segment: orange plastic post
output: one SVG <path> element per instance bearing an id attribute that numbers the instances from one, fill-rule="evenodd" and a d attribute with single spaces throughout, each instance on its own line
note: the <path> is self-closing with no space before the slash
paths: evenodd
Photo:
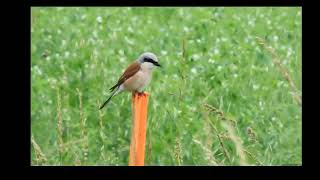
<path id="1" fill-rule="evenodd" d="M 129 161 L 129 166 L 144 166 L 145 149 L 146 133 L 147 120 L 148 100 L 149 94 L 147 93 L 143 93 L 141 94 L 137 93 L 133 93 L 132 96 L 132 132 L 130 148 Z"/>

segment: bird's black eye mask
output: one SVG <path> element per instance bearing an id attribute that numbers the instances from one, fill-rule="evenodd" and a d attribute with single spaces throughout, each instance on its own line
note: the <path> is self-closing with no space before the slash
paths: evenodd
<path id="1" fill-rule="evenodd" d="M 160 66 L 160 64 L 152 59 L 150 58 L 143 58 L 145 59 L 142 61 L 147 62 L 153 63 L 155 66 Z"/>

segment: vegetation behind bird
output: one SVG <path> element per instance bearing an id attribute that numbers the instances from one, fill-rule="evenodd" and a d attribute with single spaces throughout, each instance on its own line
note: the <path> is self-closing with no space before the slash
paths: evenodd
<path id="1" fill-rule="evenodd" d="M 146 89 L 151 95 L 149 99 L 146 153 L 146 165 L 268 165 L 301 164 L 301 107 L 291 93 L 294 86 L 295 94 L 301 95 L 301 8 L 261 8 L 136 8 L 104 8 L 90 7 L 56 8 L 36 7 L 31 10 L 31 128 L 32 134 L 31 165 L 128 165 L 128 160 L 131 130 L 131 93 L 120 94 L 111 101 L 106 108 L 99 112 L 98 108 L 108 95 L 108 90 L 118 79 L 124 69 L 142 52 L 151 51 L 157 55 L 163 67 L 153 74 L 153 80 Z M 273 60 L 273 55 L 257 42 L 256 37 L 263 39 L 268 46 L 275 50 L 277 60 L 286 71 L 285 78 Z"/>

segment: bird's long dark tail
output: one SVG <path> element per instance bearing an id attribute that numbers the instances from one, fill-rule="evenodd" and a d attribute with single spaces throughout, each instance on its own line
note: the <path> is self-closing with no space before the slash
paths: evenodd
<path id="1" fill-rule="evenodd" d="M 116 93 L 118 91 L 119 87 L 119 85 L 117 88 L 111 95 L 103 104 L 104 105 L 100 106 L 99 110 L 101 110 L 111 99 Z"/>

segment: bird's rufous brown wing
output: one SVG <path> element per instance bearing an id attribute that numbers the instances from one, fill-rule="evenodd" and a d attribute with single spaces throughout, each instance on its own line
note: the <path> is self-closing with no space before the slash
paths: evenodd
<path id="1" fill-rule="evenodd" d="M 133 63 L 128 66 L 128 67 L 119 79 L 116 85 L 114 85 L 111 89 L 110 87 L 110 91 L 113 91 L 116 87 L 120 86 L 123 82 L 132 76 L 139 71 L 140 67 L 140 64 L 136 62 Z"/>

